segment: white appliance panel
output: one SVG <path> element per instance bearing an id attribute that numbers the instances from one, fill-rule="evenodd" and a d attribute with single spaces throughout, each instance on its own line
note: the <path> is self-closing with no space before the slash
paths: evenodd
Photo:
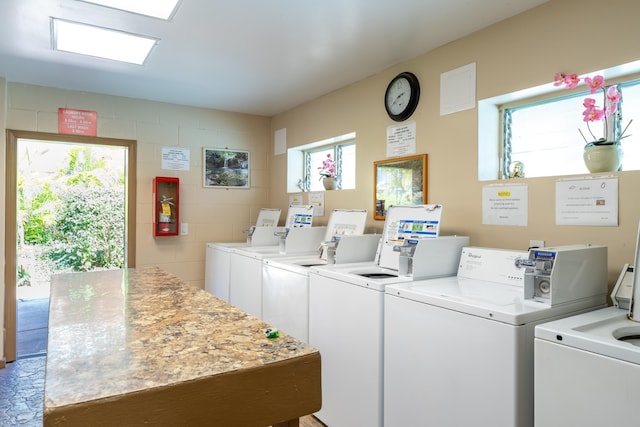
<path id="1" fill-rule="evenodd" d="M 536 338 L 535 343 L 535 427 L 600 426 L 637 426 L 640 422 L 640 365 L 612 358 L 595 353 Z"/>
<path id="2" fill-rule="evenodd" d="M 308 271 L 297 272 L 274 265 L 270 265 L 265 262 L 262 267 L 263 296 L 262 317 L 266 322 L 304 342 L 308 342 L 308 314 L 309 294 Z"/>
<path id="3" fill-rule="evenodd" d="M 383 325 L 383 292 L 361 287 L 315 274 L 310 274 L 309 335 L 309 343 L 320 351 L 322 358 L 322 378 L 323 408 L 315 415 L 330 427 L 343 427 L 364 426 L 371 427 L 382 426 L 382 387 L 383 371 L 382 354 L 383 338 L 381 333 Z"/>
<path id="4" fill-rule="evenodd" d="M 261 318 L 262 314 L 262 285 L 261 281 L 262 271 L 262 259 L 251 256 L 247 256 L 232 252 L 230 260 L 229 281 L 230 286 L 229 295 L 229 303 L 254 316 Z"/>
<path id="5" fill-rule="evenodd" d="M 385 299 L 385 320 L 384 423 L 389 426 L 411 426 L 418 422 L 439 427 L 477 426 L 508 427 L 531 425 L 525 420 L 532 419 L 533 406 L 525 404 L 532 399 L 533 370 L 521 366 L 533 366 L 533 325 L 514 326 L 388 295 Z M 496 402 L 500 402 L 500 410 L 496 410 Z"/>
<path id="6" fill-rule="evenodd" d="M 247 246 L 243 241 L 236 243 L 207 243 L 206 248 L 205 277 L 205 290 L 228 303 L 229 301 L 229 279 L 231 251 L 233 247 L 238 247 Z"/>

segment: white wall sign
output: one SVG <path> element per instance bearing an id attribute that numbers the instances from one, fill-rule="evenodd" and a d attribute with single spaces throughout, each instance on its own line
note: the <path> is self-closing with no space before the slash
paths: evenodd
<path id="1" fill-rule="evenodd" d="M 286 153 L 286 128 L 282 128 L 275 131 L 274 136 L 274 155 L 278 155 Z"/>
<path id="2" fill-rule="evenodd" d="M 416 123 L 414 121 L 398 126 L 387 126 L 387 144 L 386 157 L 392 157 L 403 156 L 417 153 L 416 152 Z"/>
<path id="3" fill-rule="evenodd" d="M 174 147 L 162 147 L 162 155 L 161 168 L 167 170 L 174 170 L 189 171 L 190 167 L 190 151 L 189 149 Z"/>
<path id="4" fill-rule="evenodd" d="M 488 185 L 483 187 L 483 224 L 492 225 L 528 226 L 528 186 L 524 184 L 517 185 Z"/>
<path id="5" fill-rule="evenodd" d="M 476 104 L 476 63 L 472 63 L 441 74 L 440 83 L 440 114 L 445 115 L 474 108 Z"/>
<path id="6" fill-rule="evenodd" d="M 614 176 L 602 176 L 589 178 L 567 179 L 556 181 L 556 225 L 618 226 L 618 178 Z"/>

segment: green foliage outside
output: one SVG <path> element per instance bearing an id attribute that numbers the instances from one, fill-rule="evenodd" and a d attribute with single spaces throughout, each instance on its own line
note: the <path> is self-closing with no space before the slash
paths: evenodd
<path id="1" fill-rule="evenodd" d="M 18 236 L 19 252 L 33 254 L 38 260 L 39 268 L 48 270 L 47 274 L 62 271 L 88 271 L 102 269 L 122 268 L 124 264 L 124 229 L 125 219 L 124 168 L 109 159 L 109 148 L 96 148 L 74 145 L 58 147 L 50 144 L 44 148 L 34 143 L 26 146 L 25 153 L 20 161 L 28 163 L 18 178 Z M 55 171 L 44 174 L 39 170 L 43 167 L 29 165 L 39 155 L 44 156 L 52 146 L 59 150 L 68 150 Z M 30 270 L 35 262 L 31 259 L 18 266 L 18 285 L 29 284 Z"/>
<path id="2" fill-rule="evenodd" d="M 51 245 L 44 253 L 47 258 L 53 261 L 57 269 L 71 269 L 75 271 L 90 271 L 96 269 L 122 268 L 124 259 L 124 235 L 123 231 L 124 217 L 123 192 L 121 188 L 110 188 L 77 186 L 66 189 L 60 196 L 61 202 L 56 213 L 56 221 L 51 233 Z"/>

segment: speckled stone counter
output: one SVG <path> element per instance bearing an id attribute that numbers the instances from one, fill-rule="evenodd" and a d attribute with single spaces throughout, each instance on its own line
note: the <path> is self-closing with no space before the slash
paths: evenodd
<path id="1" fill-rule="evenodd" d="M 263 332 L 269 325 L 157 268 L 54 275 L 51 285 L 49 330 L 45 384 L 44 426 L 117 426 L 136 425 L 241 426 L 298 425 L 298 417 L 318 411 L 321 405 L 320 355 L 317 350 L 285 334 L 276 339 L 268 339 Z"/>

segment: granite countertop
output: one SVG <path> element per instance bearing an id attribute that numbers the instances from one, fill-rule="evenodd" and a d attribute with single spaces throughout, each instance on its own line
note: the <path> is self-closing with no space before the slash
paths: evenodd
<path id="1" fill-rule="evenodd" d="M 158 268 L 148 268 L 54 275 L 51 286 L 49 331 L 45 389 L 45 416 L 58 408 L 115 397 L 238 371 L 243 371 L 314 354 L 319 357 L 317 350 L 300 341 L 281 332 L 278 338 L 268 339 L 263 331 L 271 326 L 202 290 L 186 284 L 176 277 Z"/>

